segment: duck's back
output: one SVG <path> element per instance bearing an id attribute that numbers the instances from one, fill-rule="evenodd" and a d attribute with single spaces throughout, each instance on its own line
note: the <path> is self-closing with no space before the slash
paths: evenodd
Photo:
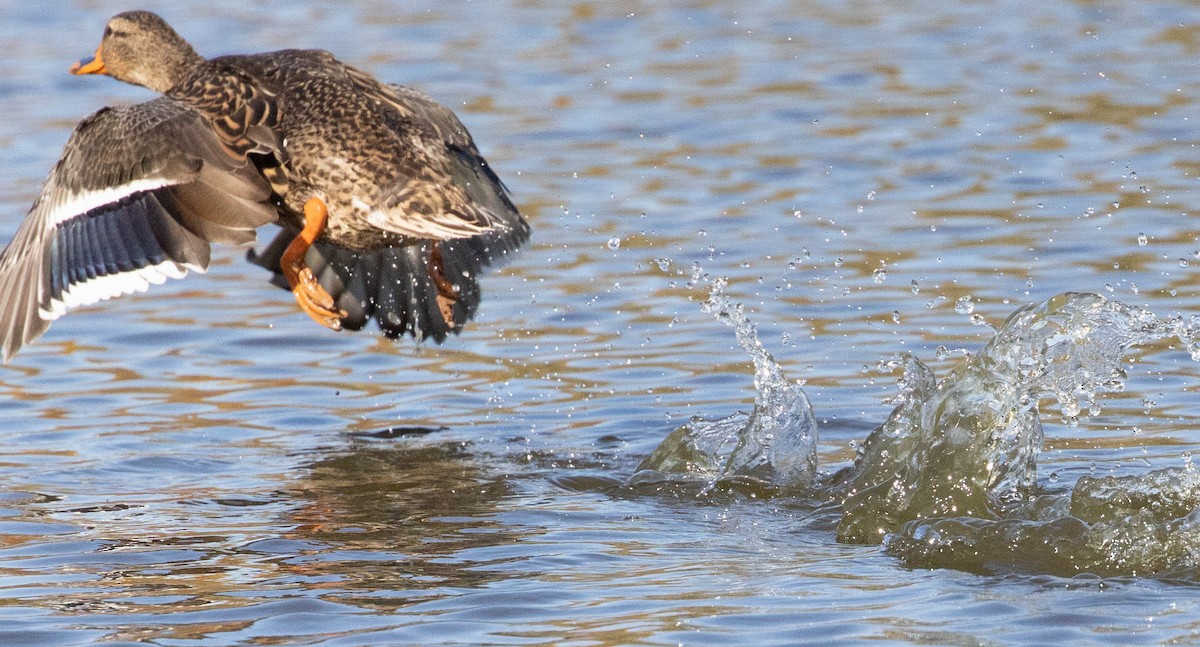
<path id="1" fill-rule="evenodd" d="M 520 218 L 505 189 L 485 163 L 465 127 L 451 111 L 420 92 L 402 86 L 382 84 L 369 75 L 341 62 L 324 50 L 283 50 L 269 53 L 213 59 L 212 63 L 236 68 L 257 81 L 278 105 L 278 132 L 286 153 L 289 182 L 283 202 L 296 213 L 313 193 L 324 196 L 330 207 L 328 237 L 352 248 L 370 248 L 402 238 L 452 239 L 472 237 L 494 228 L 516 226 Z"/>
<path id="2" fill-rule="evenodd" d="M 485 267 L 500 262 L 528 239 L 529 229 L 499 179 L 479 153 L 469 133 L 453 112 L 424 94 L 405 86 L 383 84 L 321 50 L 285 50 L 269 53 L 212 60 L 235 67 L 256 80 L 277 104 L 279 140 L 285 149 L 288 183 L 281 194 L 287 208 L 298 213 L 307 199 L 318 194 L 328 203 L 329 215 L 323 239 L 311 248 L 307 261 L 323 284 L 346 314 L 342 325 L 356 329 L 373 315 L 390 336 L 409 332 L 418 338 L 431 336 L 440 341 L 473 315 L 479 300 L 477 278 Z M 276 256 L 268 249 L 260 262 L 272 267 Z"/>
<path id="3" fill-rule="evenodd" d="M 393 183 L 400 174 L 396 166 L 405 158 L 401 141 L 408 126 L 392 116 L 396 111 L 385 107 L 372 79 L 343 64 L 327 52 L 320 50 L 282 50 L 263 54 L 230 56 L 212 59 L 211 64 L 240 72 L 263 90 L 265 99 L 273 103 L 278 114 L 273 124 L 283 149 L 279 155 L 289 171 L 290 184 L 284 196 L 287 205 L 297 213 L 314 191 L 325 194 L 335 215 L 339 210 L 339 195 L 360 195 L 376 186 Z"/>

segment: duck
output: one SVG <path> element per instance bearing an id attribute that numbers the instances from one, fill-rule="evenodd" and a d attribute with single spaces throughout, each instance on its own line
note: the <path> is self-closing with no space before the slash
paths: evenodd
<path id="1" fill-rule="evenodd" d="M 117 14 L 107 22 L 95 53 L 72 65 L 71 74 L 104 75 L 154 91 L 159 96 L 146 102 L 102 108 L 79 122 L 29 211 L 0 257 L 0 348 L 5 363 L 68 311 L 208 269 L 214 244 L 252 245 L 261 226 L 276 224 L 280 232 L 263 249 L 247 253 L 250 261 L 271 271 L 271 282 L 291 291 L 302 312 L 330 330 L 359 330 L 373 318 L 384 335 L 442 342 L 474 316 L 481 300 L 479 274 L 517 252 L 531 232 L 502 181 L 482 156 L 468 131 L 451 110 L 411 87 L 385 83 L 321 50 L 295 49 L 204 58 L 158 14 L 137 10 Z"/>

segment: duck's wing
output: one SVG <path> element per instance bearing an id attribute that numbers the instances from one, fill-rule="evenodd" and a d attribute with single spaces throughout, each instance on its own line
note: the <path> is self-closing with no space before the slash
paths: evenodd
<path id="1" fill-rule="evenodd" d="M 414 238 L 447 240 L 471 238 L 487 232 L 496 232 L 513 241 L 516 247 L 528 237 L 528 226 L 513 203 L 506 188 L 479 152 L 468 131 L 452 111 L 416 90 L 398 85 L 380 85 L 368 77 L 364 80 L 356 79 L 363 91 L 394 109 L 400 118 L 387 120 L 406 143 L 406 157 L 394 162 L 403 165 L 400 182 L 386 190 L 369 215 L 368 222 L 386 231 Z"/>
<path id="2" fill-rule="evenodd" d="M 204 271 L 210 260 L 210 242 L 251 243 L 256 228 L 278 218 L 270 202 L 271 188 L 248 160 L 238 157 L 219 143 L 210 126 L 196 113 L 166 97 L 137 105 L 101 109 L 79 124 L 46 181 L 41 193 L 0 258 L 0 347 L 5 363 L 25 344 L 40 336 L 53 321 L 71 308 L 146 289 L 149 285 L 184 276 L 189 270 Z"/>

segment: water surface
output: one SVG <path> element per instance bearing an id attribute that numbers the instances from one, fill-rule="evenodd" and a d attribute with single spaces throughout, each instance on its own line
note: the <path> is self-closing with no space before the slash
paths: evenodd
<path id="1" fill-rule="evenodd" d="M 1200 619 L 1193 581 L 1089 574 L 995 573 L 909 566 L 877 545 L 837 542 L 838 513 L 793 498 L 617 496 L 604 484 L 630 474 L 667 434 L 694 415 L 721 417 L 753 406 L 753 367 L 730 330 L 701 310 L 710 277 L 724 277 L 789 379 L 802 379 L 819 428 L 818 465 L 830 471 L 849 465 L 861 440 L 888 416 L 901 369 L 886 361 L 909 351 L 941 374 L 1017 308 L 1068 291 L 1095 292 L 1163 315 L 1200 313 L 1196 124 L 1200 114 L 1200 8 L 1181 2 L 936 3 L 682 2 L 252 2 L 153 3 L 205 55 L 290 47 L 322 47 L 386 80 L 416 86 L 456 109 L 535 227 L 532 243 L 509 266 L 486 277 L 479 319 L 440 348 L 318 328 L 237 249 L 218 249 L 210 274 L 68 315 L 0 372 L 0 643 L 17 645 L 442 644 L 827 644 L 831 642 L 965 644 L 1196 642 Z M 93 48 L 113 7 L 105 3 L 2 3 L 1 235 L 11 236 L 78 119 L 105 104 L 146 100 L 146 91 L 64 71 Z M 1069 427 L 1048 407 L 1038 484 L 1053 492 L 1087 477 L 1125 477 L 1185 465 L 1199 447 L 1196 365 L 1181 346 L 1165 341 L 1133 350 L 1125 391 L 1103 395 L 1100 413 Z"/>

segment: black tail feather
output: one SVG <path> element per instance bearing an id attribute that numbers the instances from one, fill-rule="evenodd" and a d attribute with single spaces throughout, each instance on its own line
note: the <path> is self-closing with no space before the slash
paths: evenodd
<path id="1" fill-rule="evenodd" d="M 361 330 L 372 317 L 386 336 L 392 338 L 408 335 L 418 340 L 432 339 L 440 344 L 451 333 L 457 334 L 477 312 L 482 296 L 478 278 L 485 268 L 502 262 L 528 238 L 528 228 L 522 219 L 515 228 L 487 232 L 472 238 L 438 242 L 421 239 L 400 245 L 364 251 L 357 251 L 324 241 L 318 241 L 308 251 L 305 260 L 319 282 L 333 297 L 338 308 L 346 312 L 341 325 L 348 330 Z M 273 283 L 288 288 L 279 268 L 282 253 L 297 234 L 297 230 L 285 227 L 261 252 L 248 255 L 251 261 L 274 272 Z"/>
<path id="2" fill-rule="evenodd" d="M 344 327 L 351 330 L 359 330 L 365 326 L 372 314 L 377 299 L 382 269 L 382 259 L 380 254 L 369 254 L 358 256 L 356 263 L 353 257 L 353 252 L 338 248 L 332 248 L 346 258 L 341 259 L 342 264 L 352 268 L 349 277 L 345 283 L 346 289 L 336 301 L 338 308 L 346 312 L 347 316 L 342 321 Z"/>

